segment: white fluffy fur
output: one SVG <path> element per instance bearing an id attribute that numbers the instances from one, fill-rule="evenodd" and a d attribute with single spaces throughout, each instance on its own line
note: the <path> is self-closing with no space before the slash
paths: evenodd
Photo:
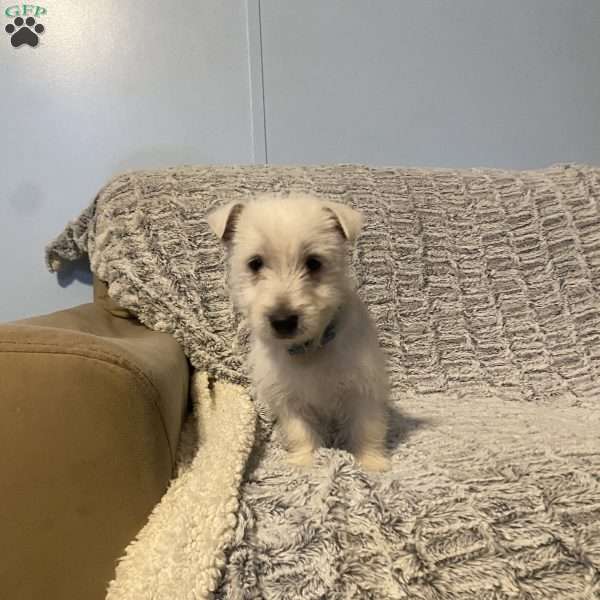
<path id="1" fill-rule="evenodd" d="M 375 470 L 386 469 L 385 441 L 387 426 L 388 383 L 383 355 L 379 347 L 374 325 L 366 309 L 354 290 L 347 273 L 347 244 L 357 238 L 362 222 L 360 214 L 345 205 L 321 201 L 311 196 L 295 194 L 286 197 L 262 196 L 247 203 L 230 203 L 209 214 L 208 222 L 215 233 L 228 244 L 230 260 L 230 288 L 234 304 L 248 320 L 252 335 L 250 361 L 253 381 L 260 398 L 270 403 L 285 434 L 290 453 L 290 462 L 300 465 L 310 464 L 314 450 L 330 441 L 351 451 L 365 468 Z M 298 314 L 298 329 L 291 337 L 279 338 L 269 323 L 269 316 L 280 312 Z M 335 321 L 336 337 L 321 348 L 317 345 L 331 320 Z M 290 355 L 288 347 L 308 341 L 314 342 L 309 351 L 298 355 Z M 318 258 L 322 265 L 316 273 L 309 272 L 305 263 L 309 256 Z M 249 261 L 259 256 L 263 264 L 258 273 L 249 268 Z"/>

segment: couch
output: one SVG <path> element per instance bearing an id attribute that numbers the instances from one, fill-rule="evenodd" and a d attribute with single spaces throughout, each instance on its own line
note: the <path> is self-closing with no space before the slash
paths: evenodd
<path id="1" fill-rule="evenodd" d="M 6 538 L 11 551 L 1 574 L 25 597 L 92 597 L 106 585 L 118 556 L 119 564 L 108 592 L 110 600 L 193 598 L 419 598 L 425 600 L 589 600 L 600 597 L 600 411 L 600 169 L 583 165 L 561 165 L 538 171 L 426 170 L 349 165 L 316 167 L 182 167 L 125 174 L 110 181 L 91 204 L 48 246 L 47 262 L 52 270 L 88 254 L 94 275 L 108 284 L 112 301 L 98 282 L 97 295 L 108 308 L 110 327 L 94 329 L 81 317 L 76 324 L 116 344 L 115 326 L 140 337 L 153 336 L 131 318 L 132 313 L 154 331 L 168 332 L 180 343 L 197 373 L 189 383 L 194 411 L 180 435 L 177 477 L 163 496 L 170 473 L 175 435 L 185 411 L 184 382 L 172 386 L 182 394 L 162 404 L 167 433 L 156 433 L 146 420 L 158 414 L 139 396 L 115 406 L 126 414 L 114 414 L 116 393 L 110 391 L 100 402 L 110 419 L 81 404 L 82 395 L 62 393 L 57 397 L 80 398 L 52 417 L 67 425 L 55 443 L 62 447 L 72 436 L 81 436 L 62 453 L 46 459 L 54 445 L 30 442 L 52 429 L 43 418 L 15 438 L 15 418 L 6 420 L 3 439 L 23 439 L 23 455 L 33 447 L 40 455 L 13 461 L 11 517 L 16 526 Z M 313 470 L 301 474 L 286 466 L 285 452 L 260 401 L 250 402 L 243 368 L 247 333 L 232 307 L 223 285 L 224 255 L 205 222 L 206 212 L 226 200 L 244 200 L 259 192 L 298 190 L 352 204 L 366 216 L 353 261 L 360 291 L 374 317 L 389 362 L 397 421 L 391 429 L 392 470 L 378 478 L 363 474 L 347 452 L 321 448 Z M 48 513 L 55 520 L 60 511 L 18 488 L 78 459 L 90 437 L 105 448 L 52 481 L 77 481 L 57 502 L 65 514 L 52 539 L 43 541 Z M 95 529 L 77 526 L 77 545 L 63 533 L 87 504 L 76 500 L 87 477 L 95 478 L 94 494 L 100 494 Z M 28 408 L 26 390 L 13 364 L 0 364 L 0 373 L 11 372 L 8 414 L 18 415 Z M 78 367 L 63 384 L 72 387 L 82 376 L 96 388 L 108 388 L 116 377 L 93 377 Z M 9 361 L 32 322 L 8 327 Z M 149 371 L 156 381 L 169 352 L 161 350 Z M 97 561 L 90 550 L 109 536 L 113 545 Z M 54 391 L 46 386 L 37 406 L 49 406 Z M 162 439 L 164 465 L 152 469 Z M 83 563 L 104 568 L 83 578 Z M 69 344 L 59 342 L 54 329 L 54 348 L 62 355 Z M 98 467 L 118 466 L 96 481 Z M 32 572 L 42 548 L 42 574 Z M 41 580 L 33 594 L 22 583 Z M 33 504 L 24 515 L 18 510 L 29 498 Z"/>

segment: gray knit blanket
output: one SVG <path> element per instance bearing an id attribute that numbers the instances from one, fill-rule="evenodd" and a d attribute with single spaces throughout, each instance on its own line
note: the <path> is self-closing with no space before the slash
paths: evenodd
<path id="1" fill-rule="evenodd" d="M 217 204 L 267 191 L 302 191 L 353 205 L 367 218 L 352 261 L 359 292 L 375 319 L 390 368 L 394 409 L 388 438 L 393 468 L 380 476 L 362 472 L 344 450 L 321 449 L 313 468 L 302 472 L 287 466 L 277 432 L 265 407 L 257 406 L 256 443 L 244 470 L 233 522 L 226 536 L 217 575 L 203 592 L 172 566 L 186 561 L 201 569 L 208 558 L 193 554 L 193 539 L 182 544 L 160 543 L 164 563 L 173 567 L 125 598 L 336 599 L 505 600 L 598 599 L 600 590 L 600 169 L 573 164 L 524 173 L 489 170 L 421 170 L 347 165 L 326 167 L 189 167 L 125 174 L 111 181 L 84 212 L 47 248 L 48 265 L 56 270 L 62 262 L 88 253 L 94 274 L 108 283 L 110 296 L 151 328 L 169 332 L 179 340 L 194 366 L 218 380 L 248 386 L 243 364 L 248 335 L 227 297 L 223 251 L 203 218 Z M 156 558 L 152 570 L 162 570 Z"/>

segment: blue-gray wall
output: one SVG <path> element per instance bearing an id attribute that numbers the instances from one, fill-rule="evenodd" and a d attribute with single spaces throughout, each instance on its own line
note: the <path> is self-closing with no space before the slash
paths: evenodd
<path id="1" fill-rule="evenodd" d="M 376 0 L 306 0 L 302 1 L 261 0 L 265 100 L 268 159 L 276 163 L 351 162 L 386 164 L 454 166 L 539 167 L 558 161 L 600 161 L 600 0 Z"/>
<path id="2" fill-rule="evenodd" d="M 91 299 L 85 271 L 58 279 L 44 271 L 43 246 L 90 201 L 100 186 L 113 174 L 127 169 L 189 163 L 288 163 L 356 162 L 432 166 L 485 166 L 531 168 L 569 160 L 600 164 L 600 1 L 596 0 L 424 0 L 416 1 L 383 0 L 199 0 L 83 3 L 67 0 L 40 2 L 48 11 L 41 20 L 47 29 L 38 48 L 13 48 L 3 27 L 10 21 L 1 10 L 0 69 L 2 132 L 0 136 L 0 252 L 6 266 L 0 289 L 0 321 L 48 311 Z"/>

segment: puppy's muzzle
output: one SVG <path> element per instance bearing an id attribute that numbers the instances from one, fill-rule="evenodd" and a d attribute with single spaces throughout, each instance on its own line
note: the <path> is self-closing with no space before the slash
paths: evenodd
<path id="1" fill-rule="evenodd" d="M 297 332 L 299 319 L 297 314 L 280 314 L 269 315 L 269 321 L 273 330 L 278 337 L 286 338 L 291 337 Z"/>

